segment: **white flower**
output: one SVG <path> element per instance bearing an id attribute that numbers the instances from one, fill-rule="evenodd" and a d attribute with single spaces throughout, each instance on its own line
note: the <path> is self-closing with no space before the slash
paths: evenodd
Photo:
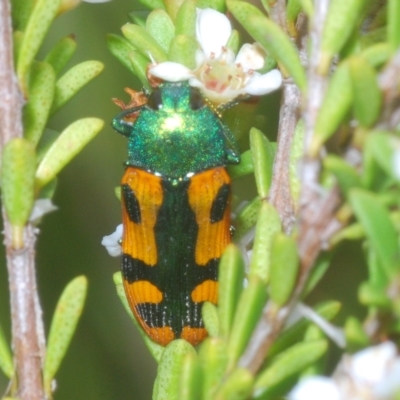
<path id="1" fill-rule="evenodd" d="M 282 82 L 282 77 L 279 71 L 275 69 L 265 74 L 255 72 L 264 66 L 265 52 L 257 43 L 243 45 L 236 57 L 232 51 L 226 47 L 232 32 L 231 24 L 225 15 L 212 9 L 199 10 L 197 9 L 196 35 L 201 49 L 196 52 L 196 67 L 193 71 L 181 64 L 169 61 L 158 64 L 150 68 L 149 72 L 154 76 L 170 82 L 176 82 L 188 80 L 191 86 L 198 87 L 207 98 L 218 104 L 223 104 L 239 96 L 248 94 L 257 96 L 264 95 L 279 88 Z"/>
<path id="2" fill-rule="evenodd" d="M 395 400 L 400 392 L 400 357 L 398 356 L 396 346 L 391 342 L 386 342 L 377 346 L 371 347 L 359 352 L 352 356 L 345 355 L 342 359 L 332 377 L 333 378 L 319 377 L 310 377 L 303 380 L 292 390 L 288 397 L 289 400 L 318 400 L 322 399 L 327 400 Z"/>
<path id="3" fill-rule="evenodd" d="M 123 230 L 123 225 L 121 224 L 116 227 L 115 232 L 108 236 L 103 237 L 101 244 L 106 247 L 106 249 L 111 256 L 116 257 L 121 255 L 122 253 L 121 245 L 120 243 L 122 238 Z"/>

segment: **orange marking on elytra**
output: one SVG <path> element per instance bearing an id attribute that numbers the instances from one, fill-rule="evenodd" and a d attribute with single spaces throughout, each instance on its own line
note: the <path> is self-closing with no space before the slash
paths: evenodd
<path id="1" fill-rule="evenodd" d="M 208 301 L 214 304 L 217 304 L 218 296 L 218 282 L 211 280 L 205 280 L 205 281 L 195 287 L 195 288 L 191 293 L 191 297 L 193 302 L 198 303 Z"/>

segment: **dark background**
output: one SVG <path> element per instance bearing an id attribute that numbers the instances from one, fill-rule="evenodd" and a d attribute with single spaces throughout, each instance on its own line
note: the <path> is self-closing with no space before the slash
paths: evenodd
<path id="1" fill-rule="evenodd" d="M 58 400 L 133 400 L 147 400 L 151 398 L 152 384 L 155 378 L 156 366 L 117 297 L 111 275 L 119 269 L 119 259 L 110 257 L 100 243 L 103 236 L 112 233 L 120 220 L 120 205 L 114 194 L 114 189 L 118 184 L 123 172 L 123 162 L 126 157 L 126 139 L 112 131 L 108 124 L 119 109 L 110 101 L 113 96 L 128 100 L 122 88 L 129 86 L 138 89 L 139 85 L 131 73 L 122 66 L 109 52 L 106 46 L 105 37 L 107 33 L 119 33 L 121 26 L 128 21 L 128 12 L 141 7 L 135 1 L 115 0 L 104 4 L 82 4 L 78 8 L 59 17 L 54 24 L 42 49 L 39 59 L 61 38 L 71 33 L 76 35 L 78 49 L 68 67 L 85 60 L 95 59 L 103 62 L 105 66 L 103 73 L 86 87 L 50 121 L 49 127 L 60 131 L 76 119 L 91 116 L 102 118 L 106 124 L 104 129 L 73 161 L 59 176 L 59 182 L 54 201 L 59 210 L 47 216 L 40 227 L 37 256 L 37 270 L 39 287 L 47 331 L 58 298 L 66 284 L 76 276 L 85 274 L 89 281 L 89 292 L 84 312 L 68 352 L 57 375 L 58 387 L 54 397 Z M 319 299 L 343 298 L 351 302 L 353 311 L 357 312 L 355 288 L 354 282 L 360 279 L 364 268 L 360 265 L 358 247 L 346 245 L 315 296 Z M 0 268 L 0 323 L 9 338 L 10 327 L 8 295 L 6 270 L 2 253 Z M 277 93 L 266 100 L 267 124 L 271 136 L 276 132 L 279 98 Z M 254 185 L 250 177 L 250 183 L 242 184 L 243 179 L 235 185 L 243 198 L 251 198 L 254 194 Z M 8 383 L 0 373 L 0 397 Z"/>

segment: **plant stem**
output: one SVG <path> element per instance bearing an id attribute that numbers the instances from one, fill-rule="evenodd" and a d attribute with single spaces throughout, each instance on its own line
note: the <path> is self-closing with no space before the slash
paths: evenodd
<path id="1" fill-rule="evenodd" d="M 13 248 L 11 237 L 11 226 L 3 207 L 4 230 L 7 265 L 9 276 L 9 283 L 12 327 L 12 343 L 14 354 L 15 375 L 17 391 L 11 395 L 22 400 L 44 400 L 44 393 L 42 379 L 42 368 L 44 352 L 44 334 L 41 309 L 39 303 L 36 285 L 35 256 L 36 228 L 29 224 L 24 227 L 24 248 L 17 250 Z M 0 152 L 9 140 L 23 136 L 22 115 L 22 110 L 24 103 L 14 71 L 11 16 L 11 8 L 8 0 L 0 0 L 0 96 L 1 100 L 0 105 Z"/>

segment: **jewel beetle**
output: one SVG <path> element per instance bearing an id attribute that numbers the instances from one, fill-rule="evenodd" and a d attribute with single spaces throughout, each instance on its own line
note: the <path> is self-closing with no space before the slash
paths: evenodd
<path id="1" fill-rule="evenodd" d="M 225 165 L 240 163 L 238 147 L 231 131 L 206 103 L 198 90 L 189 86 L 187 82 L 173 83 L 166 82 L 159 85 L 149 96 L 146 104 L 124 110 L 113 119 L 112 125 L 115 130 L 128 138 L 128 158 L 121 184 L 121 195 L 123 227 L 121 268 L 124 288 L 131 310 L 142 327 L 152 340 L 164 346 L 174 339 L 183 338 L 195 346 L 207 336 L 201 316 L 202 304 L 206 301 L 216 304 L 218 292 L 218 264 L 223 251 L 231 240 L 230 218 L 231 181 Z M 129 119 L 129 115 L 135 115 L 134 121 Z"/>

